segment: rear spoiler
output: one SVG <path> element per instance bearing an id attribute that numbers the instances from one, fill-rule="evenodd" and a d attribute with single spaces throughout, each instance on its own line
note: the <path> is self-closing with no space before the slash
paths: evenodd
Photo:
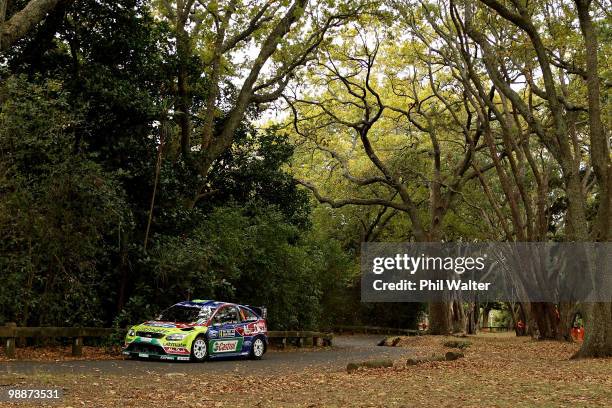
<path id="1" fill-rule="evenodd" d="M 249 308 L 252 310 L 257 314 L 264 319 L 268 318 L 267 317 L 267 307 L 263 306 L 256 307 L 256 306 L 247 305 L 245 306 Z"/>

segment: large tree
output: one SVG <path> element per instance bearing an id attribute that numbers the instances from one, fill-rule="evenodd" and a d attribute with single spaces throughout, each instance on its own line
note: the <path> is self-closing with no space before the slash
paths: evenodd
<path id="1" fill-rule="evenodd" d="M 160 13 L 172 24 L 177 42 L 177 89 L 176 110 L 181 132 L 181 150 L 183 157 L 197 168 L 202 180 L 188 204 L 192 206 L 208 195 L 209 187 L 206 178 L 212 166 L 231 146 L 240 123 L 259 105 L 273 102 L 278 99 L 290 80 L 296 68 L 305 65 L 319 45 L 329 37 L 334 29 L 346 21 L 372 9 L 369 0 L 337 5 L 322 1 L 297 0 L 288 2 L 270 0 L 250 2 L 240 1 L 164 0 L 158 2 Z M 192 87 L 200 77 L 205 77 L 205 93 L 199 101 L 195 101 Z"/>
<path id="2" fill-rule="evenodd" d="M 310 64 L 304 78 L 309 93 L 300 88 L 285 96 L 293 115 L 293 129 L 303 148 L 309 148 L 330 159 L 326 165 L 336 177 L 352 186 L 353 196 L 338 197 L 339 188 L 317 182 L 311 173 L 298 170 L 300 184 L 311 190 L 318 201 L 338 208 L 350 205 L 383 207 L 406 215 L 410 221 L 408 239 L 420 242 L 438 242 L 445 239 L 444 219 L 462 198 L 462 191 L 466 184 L 494 166 L 489 161 L 485 166 L 474 162 L 476 152 L 482 148 L 482 130 L 477 125 L 473 109 L 456 89 L 458 84 L 443 61 L 418 41 L 381 47 L 380 38 L 392 33 L 381 28 L 368 30 L 358 25 L 350 28 L 338 43 L 324 48 L 317 59 Z M 452 313 L 461 318 L 462 307 L 451 307 L 451 303 L 430 303 L 430 332 L 442 335 L 451 331 Z M 319 162 L 315 161 L 307 166 L 316 173 Z"/>
<path id="3" fill-rule="evenodd" d="M 528 125 L 560 167 L 566 194 L 567 206 L 566 218 L 567 228 L 567 239 L 571 241 L 607 241 L 610 236 L 610 212 L 611 194 L 609 186 L 612 169 L 608 139 L 601 119 L 597 39 L 591 14 L 601 12 L 588 1 L 577 1 L 575 14 L 570 14 L 569 21 L 578 20 L 582 35 L 582 42 L 586 55 L 575 51 L 572 58 L 586 61 L 583 66 L 577 62 L 568 63 L 563 52 L 550 41 L 557 32 L 551 32 L 551 27 L 556 27 L 549 10 L 555 6 L 554 2 L 526 4 L 514 2 L 507 4 L 494 0 L 481 0 L 482 6 L 467 2 L 458 8 L 454 1 L 450 2 L 460 27 L 479 47 L 488 76 L 498 91 L 508 99 L 513 108 Z M 587 335 L 578 356 L 612 356 L 612 303 L 580 304 L 584 318 Z M 513 28 L 521 39 L 526 51 L 522 61 L 512 58 L 503 60 L 501 52 L 491 41 L 490 33 L 492 23 L 481 17 L 488 12 L 493 12 L 508 26 Z M 573 131 L 572 111 L 576 110 L 576 105 L 563 92 L 567 76 L 586 83 L 587 108 L 586 113 L 588 125 L 584 130 L 588 139 L 582 140 L 577 132 Z M 587 217 L 588 201 L 581 169 L 587 166 L 592 168 L 595 175 L 596 195 L 599 204 L 592 220 Z M 518 71 L 519 77 L 524 78 L 530 93 L 541 100 L 544 105 L 544 121 L 540 112 L 515 89 L 509 72 Z M 598 283 L 598 288 L 605 288 L 604 275 L 588 276 Z M 586 162 L 582 160 L 581 144 L 586 144 L 588 153 Z M 561 75 L 555 76 L 553 68 L 559 68 Z M 592 275 L 591 268 L 586 267 L 587 273 Z M 602 298 L 607 295 L 603 293 L 598 298 Z"/>

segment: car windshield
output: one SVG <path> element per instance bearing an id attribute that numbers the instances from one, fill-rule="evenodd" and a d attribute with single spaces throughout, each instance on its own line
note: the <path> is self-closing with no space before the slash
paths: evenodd
<path id="1" fill-rule="evenodd" d="M 212 308 L 206 307 L 194 307 L 175 305 L 163 311 L 159 316 L 158 320 L 170 322 L 174 322 L 191 323 L 195 322 L 202 323 L 208 320 L 212 314 Z"/>

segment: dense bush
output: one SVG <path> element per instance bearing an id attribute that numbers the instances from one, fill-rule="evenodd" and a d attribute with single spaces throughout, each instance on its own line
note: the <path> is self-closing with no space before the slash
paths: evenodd
<path id="1" fill-rule="evenodd" d="M 16 320 L 21 324 L 108 324 L 117 295 L 118 265 L 122 249 L 121 240 L 134 225 L 123 188 L 112 174 L 104 171 L 87 145 L 77 137 L 83 118 L 68 102 L 69 94 L 57 82 L 30 83 L 18 76 L 8 81 L 8 96 L 0 114 L 2 154 L 2 170 L 0 204 L 0 232 L 2 236 L 0 264 L 3 274 L 1 320 Z M 343 287 L 351 262 L 334 241 L 316 241 L 301 221 L 296 225 L 290 222 L 292 217 L 258 197 L 220 205 L 207 212 L 191 211 L 190 226 L 179 233 L 173 231 L 154 233 L 149 251 L 130 251 L 130 293 L 114 322 L 122 325 L 154 316 L 161 309 L 186 298 L 215 298 L 268 306 L 271 326 L 278 328 L 314 328 L 319 324 L 322 310 L 321 298 L 333 296 L 333 287 Z M 249 174 L 256 178 L 256 172 L 242 171 L 241 178 Z M 259 170 L 270 177 L 271 170 Z M 193 222 L 195 212 L 202 217 Z"/>
<path id="2" fill-rule="evenodd" d="M 2 236 L 0 263 L 4 283 L 0 288 L 1 320 L 17 320 L 20 324 L 93 325 L 108 324 L 111 319 L 122 325 L 154 316 L 158 311 L 177 301 L 189 298 L 217 298 L 269 307 L 270 325 L 279 329 L 314 328 L 330 318 L 330 312 L 322 310 L 327 303 L 332 307 L 338 289 L 345 287 L 351 268 L 351 260 L 334 240 L 316 239 L 303 220 L 307 210 L 285 210 L 257 196 L 245 198 L 231 192 L 248 193 L 247 184 L 255 189 L 274 188 L 273 178 L 288 186 L 286 176 L 273 176 L 283 162 L 269 145 L 270 136 L 265 136 L 260 153 L 272 152 L 271 166 L 242 161 L 243 170 L 224 171 L 238 176 L 224 194 L 233 203 L 218 204 L 209 211 L 170 209 L 173 214 L 185 214 L 189 226 L 178 233 L 172 228 L 153 235 L 149 251 L 145 253 L 138 247 L 127 252 L 130 259 L 129 294 L 115 318 L 113 310 L 117 302 L 122 240 L 135 233 L 134 223 L 122 184 L 98 163 L 99 158 L 78 134 L 83 129 L 81 112 L 68 102 L 70 96 L 60 83 L 52 81 L 29 82 L 22 77 L 11 77 L 7 83 L 8 94 L 0 115 L 0 142 L 2 146 L 2 176 L 0 180 L 0 232 Z M 266 176 L 267 185 L 256 180 L 262 173 Z M 293 187 L 285 187 L 287 194 L 297 194 Z M 278 139 L 276 146 L 290 156 Z M 161 226 L 168 222 L 162 214 L 159 221 Z"/>
<path id="3" fill-rule="evenodd" d="M 69 108 L 66 94 L 57 82 L 45 82 L 40 86 L 26 82 L 23 78 L 12 78 L 7 83 L 8 96 L 0 113 L 0 234 L 0 267 L 3 277 L 0 287 L 0 320 L 16 320 L 22 323 L 55 323 L 69 325 L 86 321 L 96 324 L 103 324 L 101 309 L 104 305 L 101 294 L 113 284 L 113 277 L 102 273 L 108 265 L 108 255 L 116 249 L 116 235 L 128 217 L 121 188 L 113 177 L 104 171 L 77 140 L 75 132 L 82 122 L 79 113 Z"/>

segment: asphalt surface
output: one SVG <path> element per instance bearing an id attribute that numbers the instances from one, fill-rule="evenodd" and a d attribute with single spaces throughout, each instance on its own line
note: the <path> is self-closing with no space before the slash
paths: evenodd
<path id="1" fill-rule="evenodd" d="M 70 373 L 85 374 L 89 373 L 106 374 L 116 374 L 130 376 L 154 373 L 204 373 L 208 372 L 216 374 L 233 373 L 263 373 L 294 372 L 298 370 L 309 368 L 315 368 L 327 371 L 337 371 L 345 369 L 348 362 L 357 362 L 378 359 L 396 359 L 409 353 L 405 348 L 382 347 L 375 345 L 385 336 L 381 335 L 355 335 L 353 336 L 334 336 L 334 347 L 322 349 L 307 348 L 288 351 L 270 351 L 264 355 L 263 360 L 253 361 L 244 359 L 214 360 L 201 363 L 156 361 L 152 360 L 115 360 L 46 362 L 28 361 L 16 361 L 0 363 L 0 373 L 5 374 L 47 373 L 54 374 Z"/>

